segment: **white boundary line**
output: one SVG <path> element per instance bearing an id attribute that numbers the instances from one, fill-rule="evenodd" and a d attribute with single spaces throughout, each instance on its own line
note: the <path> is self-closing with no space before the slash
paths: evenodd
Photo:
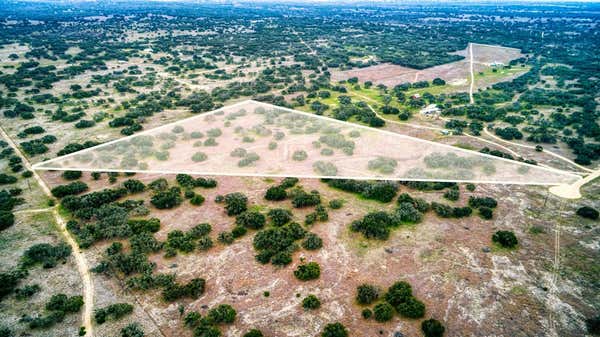
<path id="1" fill-rule="evenodd" d="M 60 168 L 51 166 L 54 161 L 68 158 L 104 147 L 136 137 L 141 136 L 181 124 L 188 123 L 197 119 L 216 114 L 225 110 L 251 103 L 302 115 L 307 117 L 320 119 L 332 123 L 345 125 L 351 127 L 380 133 L 400 138 L 435 146 L 449 149 L 471 155 L 482 156 L 497 161 L 504 161 L 513 165 L 524 166 L 573 178 L 582 179 L 581 176 L 566 171 L 529 164 L 456 147 L 414 137 L 404 135 L 386 130 L 381 130 L 358 124 L 287 108 L 253 100 L 246 100 L 211 111 L 170 123 L 135 134 L 117 139 L 76 152 L 52 159 L 33 165 L 32 168 L 36 170 L 69 170 L 115 172 L 138 172 L 172 174 L 175 173 L 184 173 L 214 175 L 233 176 L 285 177 L 289 176 L 293 176 L 305 178 L 322 178 L 345 179 L 338 176 L 332 177 L 304 175 L 305 176 L 291 174 L 285 175 L 253 174 L 247 174 L 235 173 L 237 174 L 191 172 L 188 170 L 167 171 L 161 170 L 145 170 L 97 169 Z M 461 182 L 489 183 L 510 184 L 543 185 L 558 185 L 563 182 L 550 183 L 499 181 L 492 180 L 488 181 L 457 180 L 439 179 L 413 179 L 413 181 L 438 181 Z M 347 179 L 370 180 L 374 179 L 389 180 L 408 180 L 410 179 L 399 178 L 375 177 L 347 177 Z"/>
<path id="2" fill-rule="evenodd" d="M 95 169 L 71 167 L 67 168 L 47 167 L 37 167 L 36 170 L 56 170 L 60 171 L 71 170 L 76 170 L 84 172 L 105 172 L 128 173 L 167 174 L 165 175 L 184 174 L 208 176 L 250 177 L 277 178 L 296 177 L 306 179 L 337 179 L 360 180 L 402 181 L 444 182 L 468 183 L 485 184 L 527 185 L 550 186 L 556 186 L 564 184 L 560 182 L 553 183 L 549 182 L 498 181 L 492 180 L 474 180 L 452 179 L 413 178 L 386 177 L 378 176 L 364 176 L 360 177 L 350 176 L 336 176 L 314 175 L 284 174 L 270 174 L 248 173 L 232 173 L 210 172 L 191 171 L 179 170 L 139 170 L 133 169 L 129 170 L 123 169 Z"/>

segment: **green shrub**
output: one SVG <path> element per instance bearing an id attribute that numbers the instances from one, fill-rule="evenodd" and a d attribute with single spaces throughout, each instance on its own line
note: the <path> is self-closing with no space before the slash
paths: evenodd
<path id="1" fill-rule="evenodd" d="M 421 329 L 425 337 L 442 337 L 445 331 L 445 329 L 443 325 L 438 321 L 434 319 L 427 319 L 429 320 L 424 320 L 421 324 Z"/>
<path id="2" fill-rule="evenodd" d="M 320 195 L 318 191 L 314 190 L 309 193 L 305 192 L 302 188 L 298 187 L 289 192 L 292 199 L 292 203 L 293 207 L 298 208 L 308 207 L 317 205 L 321 203 Z"/>
<path id="3" fill-rule="evenodd" d="M 215 324 L 227 323 L 230 324 L 234 322 L 236 317 L 236 313 L 235 309 L 231 306 L 227 304 L 221 304 L 218 306 L 210 310 L 207 315 L 208 319 Z"/>
<path id="4" fill-rule="evenodd" d="M 587 206 L 583 206 L 578 209 L 576 213 L 581 217 L 593 220 L 597 220 L 600 216 L 598 211 L 595 209 L 591 207 Z"/>
<path id="5" fill-rule="evenodd" d="M 205 289 L 205 280 L 201 278 L 194 278 L 184 285 L 179 284 L 175 282 L 171 282 L 167 284 L 164 288 L 162 292 L 162 299 L 168 302 L 172 302 L 178 299 L 185 297 L 195 299 L 199 297 L 204 293 Z"/>
<path id="6" fill-rule="evenodd" d="M 218 241 L 224 244 L 229 244 L 233 243 L 234 239 L 234 238 L 231 232 L 227 232 L 225 231 L 218 234 Z"/>
<path id="7" fill-rule="evenodd" d="M 152 205 L 159 209 L 168 209 L 173 208 L 181 204 L 182 200 L 181 194 L 181 190 L 175 186 L 170 189 L 165 191 L 161 191 L 157 192 L 152 196 L 150 201 Z"/>
<path id="8" fill-rule="evenodd" d="M 264 227 L 266 220 L 265 216 L 259 212 L 255 211 L 246 211 L 236 216 L 236 224 L 244 226 L 250 229 L 259 229 Z"/>
<path id="9" fill-rule="evenodd" d="M 445 192 L 443 196 L 447 199 L 451 201 L 456 201 L 459 199 L 460 195 L 459 190 L 457 189 L 450 189 Z"/>
<path id="10" fill-rule="evenodd" d="M 207 160 L 208 156 L 203 152 L 195 152 L 192 157 L 192 161 L 197 162 L 202 162 L 206 160 Z"/>
<path id="11" fill-rule="evenodd" d="M 143 330 L 138 323 L 131 323 L 121 329 L 121 337 L 144 337 L 145 335 Z"/>
<path id="12" fill-rule="evenodd" d="M 24 252 L 22 256 L 22 266 L 29 267 L 40 263 L 45 268 L 51 268 L 57 265 L 58 262 L 64 262 L 67 257 L 71 255 L 71 247 L 65 243 L 61 243 L 55 246 L 47 243 L 42 243 L 33 245 Z"/>
<path id="13" fill-rule="evenodd" d="M 337 323 L 331 323 L 326 325 L 321 335 L 321 337 L 346 337 L 348 336 L 348 332 L 346 328 L 340 323 L 335 322 Z"/>
<path id="14" fill-rule="evenodd" d="M 52 188 L 51 192 L 53 196 L 57 198 L 61 198 L 68 195 L 74 195 L 82 193 L 88 190 L 88 186 L 85 183 L 78 181 L 65 185 L 60 185 Z"/>
<path id="15" fill-rule="evenodd" d="M 247 232 L 248 231 L 247 228 L 242 225 L 237 225 L 232 229 L 231 233 L 234 238 L 238 238 L 244 236 Z"/>
<path id="16" fill-rule="evenodd" d="M 123 187 L 127 189 L 129 193 L 133 194 L 135 193 L 139 193 L 144 191 L 146 186 L 140 181 L 135 179 L 130 179 L 123 182 Z"/>
<path id="17" fill-rule="evenodd" d="M 513 248 L 517 246 L 518 244 L 518 240 L 515 235 L 512 231 L 497 231 L 493 234 L 492 238 L 492 242 L 496 243 L 505 248 Z"/>
<path id="18" fill-rule="evenodd" d="M 78 312 L 83 305 L 83 296 L 75 296 L 69 297 L 64 294 L 54 294 L 50 299 L 45 306 L 46 310 L 53 311 L 60 311 L 66 313 L 74 313 Z"/>
<path id="19" fill-rule="evenodd" d="M 287 195 L 287 193 L 284 187 L 280 186 L 273 186 L 269 188 L 268 188 L 266 192 L 265 197 L 266 200 L 275 201 L 280 201 L 286 199 Z"/>
<path id="20" fill-rule="evenodd" d="M 386 302 L 382 302 L 374 306 L 373 311 L 375 320 L 379 322 L 385 322 L 391 320 L 394 314 L 394 308 L 390 304 Z"/>
<path id="21" fill-rule="evenodd" d="M 497 207 L 497 201 L 494 199 L 490 197 L 480 197 L 470 196 L 468 202 L 469 206 L 474 208 L 483 207 L 493 208 Z"/>
<path id="22" fill-rule="evenodd" d="M 196 194 L 190 199 L 190 203 L 193 205 L 198 206 L 202 205 L 204 203 L 205 199 L 202 195 Z"/>
<path id="23" fill-rule="evenodd" d="M 282 226 L 291 221 L 292 219 L 292 212 L 286 209 L 277 208 L 275 209 L 271 209 L 267 214 L 271 221 L 274 226 Z"/>
<path id="24" fill-rule="evenodd" d="M 4 230 L 14 225 L 15 218 L 13 213 L 9 211 L 0 210 L 0 231 Z"/>
<path id="25" fill-rule="evenodd" d="M 399 305 L 401 303 L 405 302 L 408 298 L 412 297 L 412 288 L 410 284 L 404 281 L 400 281 L 395 283 L 389 287 L 387 292 L 385 295 L 385 300 L 392 305 L 395 306 Z"/>
<path id="26" fill-rule="evenodd" d="M 334 199 L 329 202 L 329 207 L 332 209 L 339 209 L 343 207 L 344 201 L 341 199 Z"/>
<path id="27" fill-rule="evenodd" d="M 307 151 L 300 150 L 293 152 L 292 159 L 295 161 L 302 161 L 306 160 L 308 156 L 306 152 Z"/>
<path id="28" fill-rule="evenodd" d="M 483 206 L 478 209 L 480 217 L 484 219 L 488 220 L 493 218 L 493 209 Z"/>
<path id="29" fill-rule="evenodd" d="M 256 329 L 252 329 L 243 335 L 243 337 L 264 337 L 263 333 L 260 330 Z"/>
<path id="30" fill-rule="evenodd" d="M 34 285 L 27 285 L 21 288 L 15 289 L 15 295 L 16 299 L 21 300 L 23 300 L 31 297 L 37 293 L 41 290 L 40 286 L 36 284 L 32 284 Z"/>
<path id="31" fill-rule="evenodd" d="M 294 272 L 295 277 L 300 280 L 305 281 L 311 280 L 319 278 L 320 274 L 320 267 L 318 263 L 314 262 L 308 262 L 310 263 L 298 265 L 297 269 Z"/>
<path id="32" fill-rule="evenodd" d="M 242 213 L 247 210 L 247 204 L 248 200 L 246 196 L 239 192 L 231 193 L 224 196 L 225 208 L 228 216 L 238 215 Z"/>
<path id="33" fill-rule="evenodd" d="M 82 172 L 80 171 L 65 171 L 62 173 L 62 177 L 67 180 L 76 180 L 82 177 Z"/>
<path id="34" fill-rule="evenodd" d="M 372 309 L 366 308 L 361 311 L 361 314 L 364 319 L 368 319 L 372 317 L 373 315 Z"/>
<path id="35" fill-rule="evenodd" d="M 383 211 L 378 211 L 369 213 L 360 220 L 355 220 L 350 227 L 352 231 L 362 233 L 366 238 L 370 239 L 372 238 L 380 240 L 387 240 L 390 233 L 390 228 L 399 224 L 398 219 Z"/>
<path id="36" fill-rule="evenodd" d="M 425 312 L 425 306 L 422 302 L 415 298 L 411 296 L 403 302 L 396 305 L 396 309 L 400 315 L 409 318 L 420 318 L 424 316 Z"/>
<path id="37" fill-rule="evenodd" d="M 304 249 L 311 250 L 316 250 L 322 248 L 323 244 L 323 242 L 321 238 L 317 235 L 313 233 L 308 233 L 305 238 L 302 242 L 302 246 Z"/>
<path id="38" fill-rule="evenodd" d="M 314 295 L 311 294 L 309 295 L 303 299 L 302 303 L 302 307 L 307 310 L 311 310 L 319 308 L 321 304 L 320 300 Z"/>
<path id="39" fill-rule="evenodd" d="M 212 248 L 213 244 L 213 242 L 211 238 L 207 236 L 204 236 L 198 239 L 197 245 L 198 249 L 203 251 Z"/>
<path id="40" fill-rule="evenodd" d="M 103 308 L 97 309 L 94 313 L 94 318 L 97 324 L 103 324 L 107 319 L 117 320 L 133 312 L 133 305 L 126 303 L 116 303 Z"/>
<path id="41" fill-rule="evenodd" d="M 366 283 L 358 286 L 357 291 L 356 299 L 359 304 L 366 305 L 371 304 L 379 298 L 379 290 L 374 286 Z"/>

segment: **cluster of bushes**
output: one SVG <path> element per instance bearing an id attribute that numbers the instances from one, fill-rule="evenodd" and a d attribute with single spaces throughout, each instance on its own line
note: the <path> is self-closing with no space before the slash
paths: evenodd
<path id="1" fill-rule="evenodd" d="M 502 139 L 509 140 L 517 139 L 518 140 L 523 138 L 523 134 L 517 128 L 513 127 L 508 127 L 504 128 L 495 128 L 495 134 L 502 138 Z"/>
<path id="2" fill-rule="evenodd" d="M 151 204 L 155 207 L 159 209 L 170 209 L 180 205 L 183 200 L 181 194 L 181 189 L 178 187 L 171 187 L 171 188 L 163 190 L 156 191 L 152 196 L 150 200 Z"/>
<path id="3" fill-rule="evenodd" d="M 124 181 L 122 185 L 130 194 L 134 194 L 138 193 L 143 192 L 146 188 L 145 184 L 138 180 L 134 179 L 129 179 L 125 181 Z"/>
<path id="4" fill-rule="evenodd" d="M 323 205 L 318 205 L 315 207 L 315 211 L 310 213 L 306 214 L 305 219 L 305 225 L 309 225 L 313 224 L 317 221 L 322 221 L 320 222 L 327 221 L 329 218 L 328 213 L 326 209 Z"/>
<path id="5" fill-rule="evenodd" d="M 497 206 L 497 201 L 490 197 L 480 197 L 470 196 L 468 203 L 470 207 L 478 209 L 480 216 L 485 219 L 491 219 L 493 216 L 493 211 Z"/>
<path id="6" fill-rule="evenodd" d="M 272 225 L 277 226 L 277 227 L 282 226 L 288 223 L 292 220 L 292 216 L 293 216 L 292 212 L 286 209 L 278 208 L 274 208 L 276 209 L 271 209 L 267 214 L 267 215 L 270 220 Z"/>
<path id="7" fill-rule="evenodd" d="M 324 161 L 318 160 L 320 161 L 316 161 L 313 165 L 313 169 L 315 173 L 321 176 L 330 177 L 336 176 L 338 171 L 337 167 L 332 163 L 330 162 Z"/>
<path id="8" fill-rule="evenodd" d="M 76 143 L 71 143 L 67 144 L 64 148 L 58 151 L 56 155 L 61 156 L 79 151 L 88 148 L 101 144 L 95 141 L 87 141 L 82 144 Z"/>
<path id="9" fill-rule="evenodd" d="M 71 248 L 65 244 L 59 244 L 55 246 L 43 243 L 44 244 L 37 244 L 30 247 L 23 253 L 21 260 L 18 266 L 5 272 L 0 272 L 0 300 L 14 292 L 21 281 L 28 276 L 28 269 L 36 265 L 41 264 L 45 268 L 52 268 L 60 262 L 64 262 L 71 253 Z"/>
<path id="10" fill-rule="evenodd" d="M 69 195 L 75 195 L 80 194 L 88 190 L 88 185 L 83 182 L 77 181 L 64 185 L 60 185 L 52 188 L 51 192 L 53 196 L 58 198 L 62 198 Z"/>
<path id="11" fill-rule="evenodd" d="M 398 189 L 398 184 L 390 181 L 367 181 L 343 179 L 324 179 L 328 186 L 340 189 L 344 191 L 355 193 L 366 199 L 376 200 L 383 202 L 390 202 L 396 196 Z"/>
<path id="12" fill-rule="evenodd" d="M 442 203 L 432 202 L 431 204 L 431 208 L 439 217 L 446 218 L 458 218 L 467 217 L 472 214 L 472 208 L 467 206 L 463 207 L 453 207 Z"/>
<path id="13" fill-rule="evenodd" d="M 28 127 L 26 128 L 22 131 L 17 134 L 18 137 L 21 138 L 26 138 L 28 135 L 41 134 L 45 132 L 45 130 L 43 127 L 39 126 L 31 126 L 33 127 Z"/>
<path id="14" fill-rule="evenodd" d="M 320 278 L 320 265 L 315 262 L 309 262 L 305 264 L 300 264 L 294 272 L 294 276 L 298 279 L 304 281 L 312 280 Z"/>
<path id="15" fill-rule="evenodd" d="M 243 194 L 239 192 L 233 192 L 235 193 L 230 193 L 224 196 L 223 201 L 225 205 L 224 207 L 226 212 L 228 216 L 238 215 L 246 211 L 247 209 L 248 198 Z"/>
<path id="16" fill-rule="evenodd" d="M 209 310 L 207 315 L 203 316 L 196 311 L 189 312 L 184 318 L 184 325 L 188 328 L 193 329 L 194 336 L 201 337 L 206 337 L 221 336 L 221 332 L 218 325 L 231 324 L 235 321 L 237 314 L 235 310 L 231 305 L 225 304 L 221 304 L 216 307 Z M 259 334 L 255 333 L 249 335 L 255 337 L 262 336 L 261 332 L 257 330 Z"/>
<path id="17" fill-rule="evenodd" d="M 372 171 L 376 171 L 383 174 L 390 174 L 394 172 L 397 166 L 397 161 L 392 158 L 382 157 L 380 156 L 375 159 L 368 161 L 368 169 Z"/>
<path id="18" fill-rule="evenodd" d="M 268 188 L 265 194 L 265 199 L 272 201 L 280 201 L 285 199 L 288 197 L 287 190 L 297 184 L 298 180 L 297 178 L 284 178 L 279 185 L 272 186 Z"/>
<path id="19" fill-rule="evenodd" d="M 41 244 L 36 244 L 28 248 L 22 255 L 22 266 L 27 268 L 39 264 L 41 264 L 43 268 L 53 268 L 60 262 L 65 262 L 66 258 L 70 256 L 72 251 L 70 246 L 64 243 L 61 243 L 55 246 L 47 243 L 39 243 Z"/>
<path id="20" fill-rule="evenodd" d="M 173 281 L 168 283 L 164 288 L 162 292 L 162 299 L 168 302 L 172 302 L 178 299 L 185 297 L 195 299 L 199 297 L 204 293 L 205 289 L 205 280 L 201 278 L 194 278 L 186 284 L 180 284 Z"/>
<path id="21" fill-rule="evenodd" d="M 0 173 L 0 185 L 11 184 L 13 184 L 17 182 L 17 178 L 13 176 L 2 173 Z"/>
<path id="22" fill-rule="evenodd" d="M 383 301 L 378 303 L 374 306 L 372 312 L 369 308 L 363 309 L 362 316 L 366 319 L 373 317 L 377 322 L 385 322 L 391 320 L 396 312 L 404 317 L 416 319 L 424 317 L 425 313 L 425 305 L 413 296 L 410 284 L 404 281 L 399 281 L 390 286 L 383 297 Z M 356 299 L 359 304 L 364 305 L 369 305 L 379 300 L 380 296 L 379 289 L 373 285 L 367 284 L 362 284 L 357 287 L 357 292 Z M 424 324 L 428 330 L 432 327 L 428 325 L 436 325 L 435 323 L 429 322 Z"/>
<path id="23" fill-rule="evenodd" d="M 405 193 L 399 196 L 398 201 L 398 206 L 393 212 L 377 211 L 369 213 L 359 220 L 355 220 L 350 227 L 352 231 L 362 233 L 365 238 L 383 240 L 387 240 L 392 229 L 404 223 L 417 223 L 421 221 L 423 215 L 429 208 L 429 204 L 422 199 L 415 199 Z"/>
<path id="24" fill-rule="evenodd" d="M 176 179 L 177 183 L 181 186 L 189 189 L 197 187 L 206 188 L 213 188 L 217 186 L 217 181 L 213 179 L 200 177 L 196 178 L 186 174 L 177 174 Z"/>
<path id="25" fill-rule="evenodd" d="M 61 205 L 66 209 L 72 212 L 82 211 L 88 209 L 96 209 L 101 206 L 115 201 L 127 194 L 127 189 L 123 188 L 118 188 L 116 189 L 106 189 L 79 196 L 69 195 L 64 197 L 61 201 Z"/>
<path id="26" fill-rule="evenodd" d="M 133 305 L 126 303 L 115 303 L 102 308 L 97 309 L 94 313 L 94 319 L 97 324 L 102 324 L 109 320 L 118 320 L 127 315 L 133 312 Z"/>
<path id="27" fill-rule="evenodd" d="M 321 200 L 319 192 L 313 189 L 309 194 L 300 187 L 296 187 L 288 192 L 291 199 L 292 206 L 296 208 L 301 208 L 315 206 L 320 204 Z"/>
<path id="28" fill-rule="evenodd" d="M 237 165 L 240 167 L 246 167 L 252 165 L 252 164 L 260 159 L 260 156 L 257 154 L 253 152 L 248 152 L 243 158 L 238 161 Z"/>
<path id="29" fill-rule="evenodd" d="M 286 265 L 292 262 L 292 253 L 299 248 L 295 242 L 305 237 L 307 233 L 298 223 L 293 222 L 282 226 L 276 227 L 271 227 L 258 231 L 253 240 L 253 248 L 259 252 L 256 256 L 257 261 L 264 264 L 271 262 L 272 264 L 281 266 Z"/>
<path id="30" fill-rule="evenodd" d="M 452 188 L 458 184 L 450 182 L 439 182 L 417 181 L 404 181 L 399 183 L 413 189 L 423 191 L 438 191 L 442 190 L 446 188 Z"/>
<path id="31" fill-rule="evenodd" d="M 19 144 L 22 149 L 26 153 L 31 156 L 36 156 L 34 155 L 46 153 L 49 149 L 46 144 L 51 144 L 56 142 L 57 138 L 52 135 L 47 135 L 40 138 L 31 140 L 30 141 L 22 142 Z"/>
<path id="32" fill-rule="evenodd" d="M 127 238 L 139 235 L 144 235 L 144 239 L 147 234 L 154 233 L 158 231 L 160 227 L 160 221 L 156 219 L 127 220 L 128 214 L 131 208 L 139 207 L 139 202 L 126 202 L 126 204 L 112 204 L 99 206 L 97 209 L 84 208 L 85 212 L 79 210 L 74 214 L 85 220 L 94 217 L 96 221 L 94 222 L 82 223 L 72 220 L 67 223 L 67 229 L 76 236 L 79 246 L 83 248 L 88 248 L 94 243 L 103 239 L 116 238 Z"/>
<path id="33" fill-rule="evenodd" d="M 179 230 L 175 230 L 168 233 L 167 240 L 164 245 L 165 251 L 165 257 L 172 257 L 176 255 L 178 250 L 185 253 L 191 252 L 195 249 L 206 250 L 210 249 L 213 245 L 212 239 L 208 235 L 212 229 L 211 225 L 207 223 L 202 223 L 195 226 L 187 232 L 185 233 Z"/>
<path id="34" fill-rule="evenodd" d="M 13 189 L 9 190 L 0 190 L 0 231 L 1 231 L 10 227 L 14 224 L 15 217 L 12 211 L 15 206 L 24 202 L 24 199 L 17 197 L 22 191 L 19 189 Z"/>
<path id="35" fill-rule="evenodd" d="M 452 201 L 457 201 L 460 197 L 460 193 L 457 185 L 456 188 L 451 188 L 444 193 L 444 198 L 449 200 Z"/>
<path id="36" fill-rule="evenodd" d="M 20 322 L 27 323 L 30 329 L 48 328 L 58 323 L 63 321 L 66 315 L 72 313 L 77 313 L 84 304 L 82 296 L 75 296 L 69 297 L 63 294 L 56 294 L 51 297 L 45 308 L 48 313 L 47 315 L 34 317 L 25 316 L 20 319 Z"/>
<path id="37" fill-rule="evenodd" d="M 32 284 L 34 285 L 26 285 L 21 288 L 19 288 L 15 289 L 15 298 L 19 300 L 23 300 L 31 297 L 40 291 L 41 291 L 41 287 L 36 284 Z"/>

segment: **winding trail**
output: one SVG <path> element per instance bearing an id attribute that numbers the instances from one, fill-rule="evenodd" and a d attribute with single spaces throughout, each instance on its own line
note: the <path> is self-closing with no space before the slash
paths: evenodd
<path id="1" fill-rule="evenodd" d="M 29 210 L 31 212 L 51 211 L 59 227 L 60 232 L 64 237 L 66 242 L 71 246 L 73 255 L 74 256 L 78 271 L 82 280 L 83 288 L 84 308 L 82 314 L 82 325 L 86 331 L 86 336 L 94 337 L 93 330 L 92 317 L 94 301 L 94 291 L 92 278 L 89 269 L 88 264 L 73 236 L 67 231 L 65 219 L 59 214 L 57 206 L 52 208 Z M 25 155 L 21 151 L 0 125 L 0 135 L 4 138 L 14 150 L 17 155 L 21 158 L 26 169 L 32 172 L 35 179 L 43 191 L 49 198 L 53 198 L 50 189 L 43 179 L 38 175 L 36 171 L 32 169 L 31 164 Z M 25 213 L 25 211 L 20 212 Z"/>

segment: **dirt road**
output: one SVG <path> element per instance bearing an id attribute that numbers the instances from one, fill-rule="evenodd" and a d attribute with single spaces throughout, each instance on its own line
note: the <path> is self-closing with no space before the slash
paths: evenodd
<path id="1" fill-rule="evenodd" d="M 82 325 L 86 331 L 86 336 L 93 336 L 92 314 L 93 312 L 94 298 L 93 283 L 87 262 L 75 240 L 66 228 L 66 222 L 63 217 L 59 214 L 57 207 L 49 209 L 52 213 L 66 242 L 71 246 L 73 255 L 74 256 L 83 285 L 84 308 L 82 314 Z M 0 133 L 15 151 L 15 154 L 22 158 L 24 166 L 33 173 L 33 176 L 43 191 L 49 198 L 53 198 L 50 189 L 42 178 L 38 175 L 36 171 L 32 170 L 30 162 L 23 154 L 13 141 L 8 135 L 3 128 L 0 127 Z"/>

